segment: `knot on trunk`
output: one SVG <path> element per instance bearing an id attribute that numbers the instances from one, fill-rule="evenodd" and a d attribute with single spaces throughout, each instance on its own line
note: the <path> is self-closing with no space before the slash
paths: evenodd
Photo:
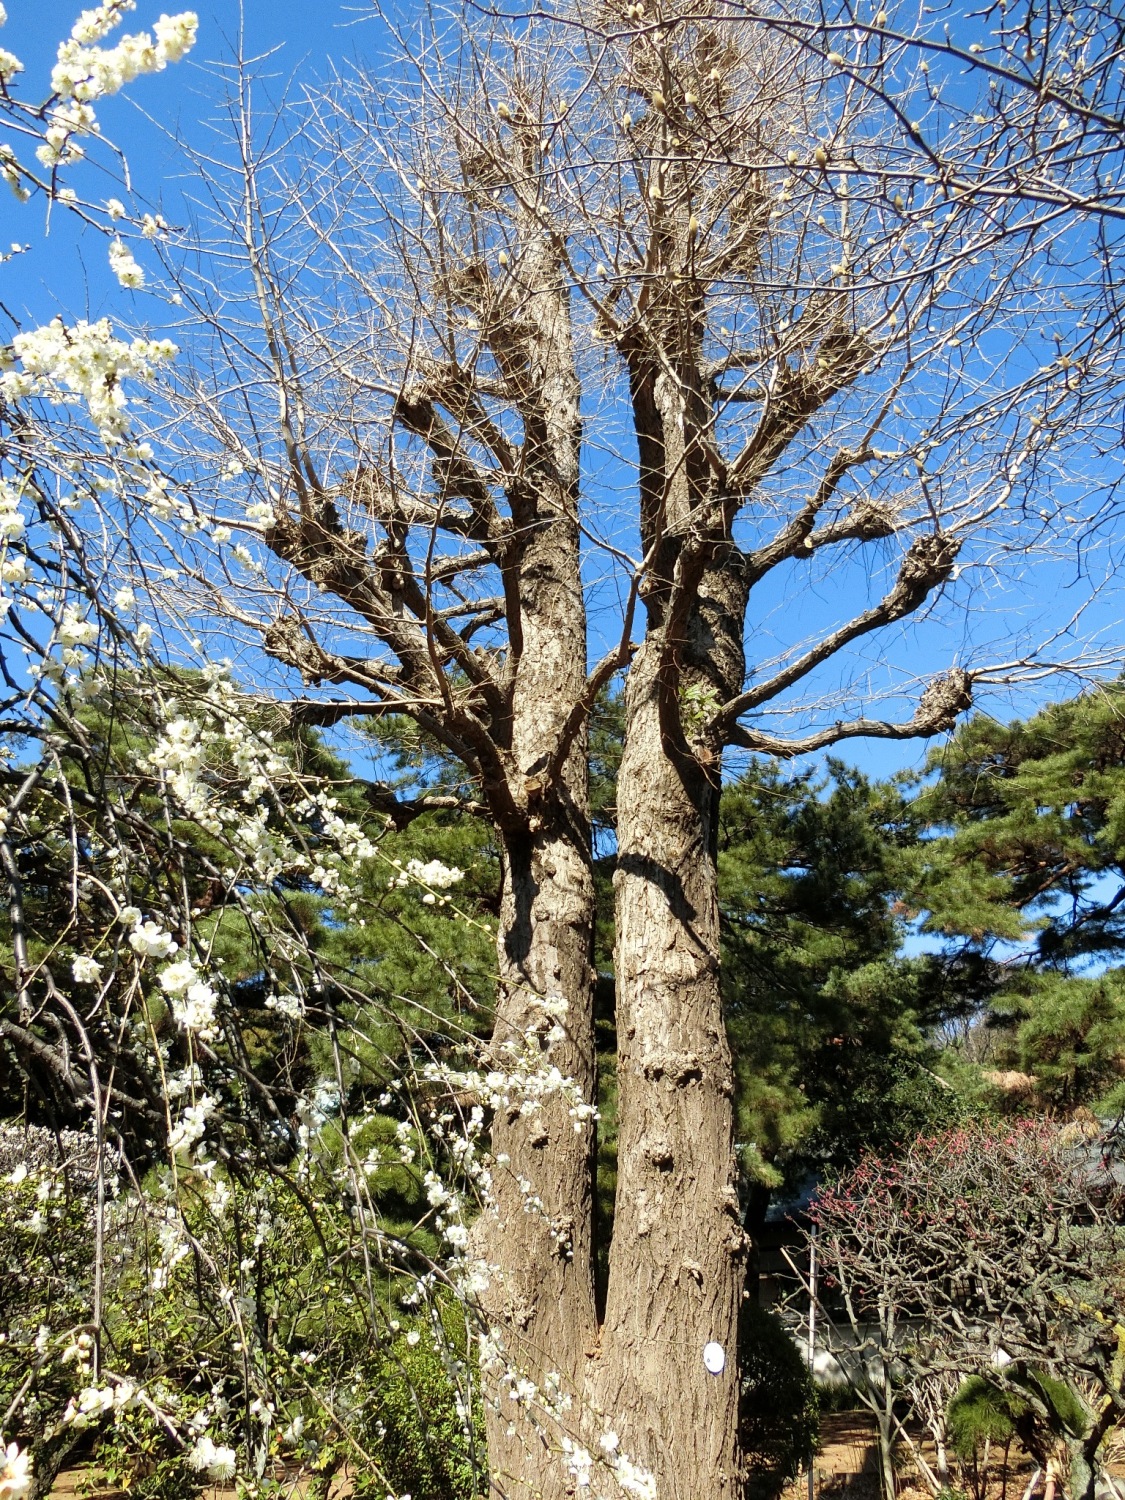
<path id="1" fill-rule="evenodd" d="M 935 734 L 951 729 L 959 716 L 971 706 L 973 699 L 971 674 L 959 668 L 955 668 L 933 680 L 924 691 L 914 716 L 914 724 L 922 734 Z"/>
<path id="2" fill-rule="evenodd" d="M 267 654 L 286 665 L 297 669 L 305 685 L 315 685 L 323 679 L 324 662 L 321 651 L 309 639 L 300 621 L 294 616 L 284 616 L 273 622 L 263 633 L 262 644 Z"/>
<path id="3" fill-rule="evenodd" d="M 960 540 L 935 531 L 918 537 L 911 544 L 902 562 L 895 585 L 887 599 L 889 618 L 896 619 L 916 609 L 932 591 L 950 578 L 960 547 Z"/>
<path id="4" fill-rule="evenodd" d="M 897 528 L 897 516 L 893 507 L 880 501 L 865 499 L 860 501 L 853 507 L 850 518 L 856 537 L 865 541 L 885 538 L 893 534 Z"/>

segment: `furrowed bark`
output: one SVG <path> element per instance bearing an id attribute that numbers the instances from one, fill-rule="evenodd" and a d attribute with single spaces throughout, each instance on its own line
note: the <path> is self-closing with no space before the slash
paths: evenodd
<path id="1" fill-rule="evenodd" d="M 515 571 L 519 619 L 512 697 L 511 753 L 527 809 L 526 823 L 503 836 L 504 876 L 498 939 L 499 994 L 492 1048 L 492 1065 L 504 1070 L 530 1046 L 543 1048 L 543 1065 L 554 1065 L 593 1104 L 596 1085 L 593 1019 L 594 899 L 585 728 L 576 737 L 554 778 L 546 777 L 549 754 L 586 688 L 586 632 L 578 531 L 579 389 L 571 340 L 569 303 L 556 256 L 546 236 L 532 228 L 518 270 L 529 293 L 523 312 L 534 321 L 526 351 L 535 394 L 524 404 L 526 474 L 512 512 L 524 530 Z M 531 1114 L 521 1114 L 518 1098 L 492 1122 L 493 1205 L 480 1221 L 477 1244 L 494 1271 L 483 1305 L 502 1338 L 508 1367 L 543 1390 L 555 1384 L 577 1393 L 595 1331 L 593 1217 L 594 1122 L 573 1115 L 570 1099 L 556 1093 Z M 503 1496 L 563 1496 L 569 1479 L 559 1456 L 559 1435 L 537 1404 L 518 1406 L 502 1380 L 488 1392 L 487 1433 L 492 1485 Z"/>
<path id="2" fill-rule="evenodd" d="M 617 1195 L 606 1312 L 597 1382 L 597 1406 L 612 1417 L 624 1451 L 653 1475 L 659 1497 L 728 1497 L 740 1492 L 737 1337 L 747 1244 L 740 1220 L 733 1141 L 733 1068 L 722 1015 L 716 858 L 721 752 L 695 732 L 709 715 L 699 707 L 720 700 L 745 676 L 742 631 L 747 596 L 743 560 L 728 539 L 709 440 L 711 421 L 697 358 L 700 300 L 672 291 L 680 307 L 653 307 L 648 328 L 673 327 L 679 337 L 659 360 L 638 347 L 630 360 L 633 411 L 640 445 L 643 541 L 656 560 L 646 591 L 647 631 L 629 672 L 625 696 L 625 747 L 618 783 L 618 852 L 615 879 L 619 1131 Z"/>
<path id="3" fill-rule="evenodd" d="M 737 1328 L 744 1274 L 745 1238 L 740 1225 L 733 1149 L 732 1066 L 721 1010 L 716 866 L 717 778 L 691 757 L 671 753 L 660 724 L 659 643 L 644 644 L 632 666 L 626 696 L 626 748 L 619 779 L 619 851 L 616 877 L 618 1018 L 618 1187 L 599 1383 L 599 1405 L 612 1416 L 626 1452 L 654 1475 L 659 1497 L 727 1497 L 739 1493 Z M 724 1351 L 724 1368 L 714 1375 L 704 1365 L 704 1347 L 712 1342 Z"/>

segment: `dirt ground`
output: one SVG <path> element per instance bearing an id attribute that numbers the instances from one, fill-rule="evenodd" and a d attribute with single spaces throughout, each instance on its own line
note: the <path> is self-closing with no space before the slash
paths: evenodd
<path id="1" fill-rule="evenodd" d="M 115 1488 L 97 1487 L 97 1474 L 82 1467 L 62 1472 L 51 1493 L 50 1500 L 128 1500 L 128 1492 Z M 203 1491 L 202 1500 L 234 1500 L 236 1488 L 232 1485 L 210 1486 Z M 300 1478 L 295 1478 L 282 1492 L 282 1500 L 302 1500 L 306 1485 Z M 340 1480 L 333 1486 L 331 1500 L 342 1500 L 350 1493 L 346 1480 Z"/>
<path id="2" fill-rule="evenodd" d="M 881 1500 L 877 1443 L 874 1425 L 864 1413 L 828 1413 L 821 1422 L 821 1445 L 814 1464 L 815 1494 L 825 1500 Z M 63 1473 L 52 1492 L 51 1500 L 129 1500 L 126 1491 L 89 1488 L 87 1471 L 79 1469 Z M 1010 1457 L 1006 1500 L 1020 1500 L 1034 1467 L 1028 1456 L 1014 1450 Z M 908 1453 L 901 1453 L 899 1500 L 930 1500 L 929 1492 L 918 1481 Z M 1120 1441 L 1108 1467 L 1125 1497 L 1125 1441 Z M 807 1500 L 807 1479 L 802 1475 L 785 1493 L 782 1500 Z M 204 1500 L 234 1500 L 234 1486 L 216 1486 L 204 1491 Z M 302 1500 L 305 1485 L 296 1476 L 284 1493 L 285 1500 Z M 330 1500 L 345 1500 L 351 1489 L 345 1476 L 335 1481 Z M 988 1500 L 1002 1500 L 999 1474 L 989 1487 Z M 933 1461 L 933 1451 L 927 1442 L 922 1448 L 927 1461 Z"/>
<path id="3" fill-rule="evenodd" d="M 827 1500 L 879 1500 L 881 1493 L 877 1438 L 873 1422 L 862 1412 L 826 1414 L 821 1423 L 821 1444 L 814 1463 L 814 1494 Z M 1036 1465 L 1017 1447 L 1010 1452 L 1005 1500 L 1020 1500 Z M 900 1446 L 898 1461 L 899 1500 L 930 1500 L 930 1492 L 924 1487 L 909 1454 Z M 1125 1442 L 1119 1441 L 1110 1457 L 1109 1470 L 1125 1496 Z M 807 1500 L 807 1478 L 804 1474 L 786 1490 L 783 1500 Z M 1003 1488 L 997 1460 L 988 1490 L 988 1500 L 1001 1500 Z M 935 1456 L 929 1440 L 921 1443 L 924 1460 L 933 1465 Z"/>

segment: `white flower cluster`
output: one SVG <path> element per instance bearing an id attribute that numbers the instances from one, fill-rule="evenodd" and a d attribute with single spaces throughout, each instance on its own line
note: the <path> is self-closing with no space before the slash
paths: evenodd
<path id="1" fill-rule="evenodd" d="M 82 320 L 69 328 L 58 317 L 45 327 L 14 335 L 11 352 L 23 369 L 6 371 L 0 378 L 0 387 L 11 400 L 37 393 L 58 405 L 72 404 L 75 397 L 83 399 L 104 443 L 111 448 L 122 441 L 127 423 L 127 402 L 121 383 L 126 379 L 149 380 L 155 369 L 175 356 L 176 346 L 169 340 L 134 340 L 130 345 L 113 337 L 107 318 L 92 324 Z"/>
<path id="2" fill-rule="evenodd" d="M 98 129 L 93 109 L 88 104 L 70 101 L 56 107 L 49 116 L 50 122 L 45 132 L 44 143 L 37 148 L 36 154 L 43 164 L 52 168 L 68 165 L 81 157 L 84 153 L 76 138 L 79 134 L 94 134 Z"/>
<path id="3" fill-rule="evenodd" d="M 199 19 L 192 11 L 163 17 L 154 26 L 155 37 L 145 32 L 125 36 L 111 49 L 96 45 L 135 7 L 134 0 L 108 0 L 105 4 L 82 13 L 69 38 L 60 44 L 51 77 L 52 90 L 62 98 L 88 101 L 116 93 L 140 75 L 161 71 L 171 62 L 179 61 L 195 42 Z"/>
<path id="4" fill-rule="evenodd" d="M 121 914 L 121 920 L 127 925 L 133 925 L 133 930 L 129 937 L 129 946 L 143 959 L 169 957 L 178 950 L 178 943 L 151 918 L 142 922 L 140 912 L 133 908 L 125 908 Z"/>
<path id="5" fill-rule="evenodd" d="M 88 956 L 80 955 L 74 958 L 72 962 L 72 974 L 75 982 L 83 984 L 96 984 L 100 977 L 102 967 L 99 962 Z"/>
<path id="6" fill-rule="evenodd" d="M 167 1287 L 172 1271 L 191 1251 L 178 1211 L 173 1204 L 168 1204 L 157 1227 L 156 1236 L 159 1249 L 159 1257 L 150 1280 L 151 1290 L 159 1292 Z"/>
<path id="7" fill-rule="evenodd" d="M 108 0 L 108 2 L 82 12 L 71 29 L 71 40 L 84 45 L 89 45 L 99 42 L 123 20 L 125 15 L 135 9 L 135 0 Z"/>
<path id="8" fill-rule="evenodd" d="M 25 1500 L 31 1491 L 32 1475 L 30 1456 L 26 1451 L 22 1451 L 15 1443 L 11 1443 L 4 1449 L 0 1449 L 0 1500 Z"/>
<path id="9" fill-rule="evenodd" d="M 435 891 L 448 889 L 462 880 L 465 872 L 455 866 L 447 866 L 437 859 L 424 862 L 412 857 L 391 883 L 393 887 L 406 888 L 415 883 L 427 888 L 421 898 L 424 904 L 433 905 L 439 901 Z"/>
<path id="10" fill-rule="evenodd" d="M 168 965 L 160 974 L 160 986 L 170 998 L 173 1017 L 182 1029 L 195 1033 L 205 1040 L 213 1037 L 215 1032 L 215 1009 L 218 997 L 212 986 L 202 979 L 195 967 L 188 959 Z"/>
<path id="11" fill-rule="evenodd" d="M 0 84 L 8 85 L 16 74 L 23 71 L 23 64 L 15 55 L 6 49 L 0 48 Z M 14 180 L 9 176 L 9 170 L 4 170 L 4 164 L 0 162 L 0 172 L 10 184 L 18 188 L 18 173 Z M 7 16 L 4 7 L 0 4 L 0 26 L 6 22 Z"/>
<path id="12" fill-rule="evenodd" d="M 556 1065 L 545 1063 L 543 1053 L 533 1040 L 529 1040 L 523 1050 L 508 1049 L 514 1063 L 510 1070 L 456 1070 L 441 1062 L 430 1062 L 424 1067 L 422 1075 L 426 1080 L 441 1083 L 454 1092 L 471 1093 L 494 1110 L 517 1106 L 521 1115 L 528 1116 L 538 1112 L 547 1099 L 558 1096 L 569 1102 L 569 1113 L 577 1133 L 585 1123 L 599 1118 L 596 1106 L 586 1101 L 576 1081 L 564 1075 Z"/>
<path id="13" fill-rule="evenodd" d="M 82 1428 L 107 1415 L 129 1409 L 138 1404 L 136 1388 L 128 1381 L 121 1380 L 112 1386 L 89 1386 L 80 1391 L 77 1398 L 71 1397 L 62 1419 L 64 1424 Z"/>
<path id="14" fill-rule="evenodd" d="M 207 1118 L 214 1112 L 215 1102 L 210 1096 L 204 1095 L 194 1104 L 185 1109 L 172 1129 L 169 1141 L 169 1147 L 173 1156 L 182 1152 L 189 1154 L 205 1134 Z"/>
<path id="15" fill-rule="evenodd" d="M 377 850 L 360 826 L 339 816 L 337 799 L 320 790 L 313 797 L 302 794 L 293 807 L 293 815 L 317 821 L 322 837 L 315 858 L 275 825 L 278 788 L 297 781 L 290 762 L 275 750 L 271 733 L 250 728 L 240 707 L 238 692 L 228 680 L 218 677 L 210 683 L 200 719 L 179 716 L 170 720 L 147 758 L 146 766 L 161 773 L 177 802 L 209 832 L 217 836 L 225 834 L 260 884 L 266 886 L 285 873 L 301 875 L 323 890 L 345 898 L 355 894 L 345 876 L 350 868 L 375 857 Z M 217 793 L 207 780 L 208 755 L 213 749 L 220 763 L 231 763 L 243 781 L 236 800 L 227 786 Z"/>
<path id="16" fill-rule="evenodd" d="M 627 1493 L 637 1497 L 637 1500 L 657 1500 L 657 1489 L 654 1476 L 634 1463 L 624 1454 L 610 1452 L 608 1460 L 608 1464 L 620 1488 Z M 604 1446 L 605 1438 L 601 1440 Z"/>
<path id="17" fill-rule="evenodd" d="M 206 747 L 203 741 L 201 723 L 183 716 L 170 720 L 145 759 L 145 764 L 148 768 L 165 774 L 166 784 L 184 809 L 195 816 L 205 817 L 209 808 L 209 799 L 199 780 L 206 758 Z"/>
<path id="18" fill-rule="evenodd" d="M 264 1001 L 265 1008 L 273 1010 L 291 1020 L 300 1020 L 306 1011 L 303 1002 L 299 996 L 292 994 L 285 994 L 269 997 Z"/>
<path id="19" fill-rule="evenodd" d="M 0 479 L 0 541 L 6 542 L 18 539 L 25 531 L 25 521 L 19 509 L 20 494 L 15 487 L 5 480 Z"/>
<path id="20" fill-rule="evenodd" d="M 576 1491 L 590 1490 L 600 1475 L 611 1475 L 618 1489 L 640 1500 L 658 1500 L 655 1478 L 620 1451 L 620 1440 L 616 1431 L 606 1430 L 598 1436 L 596 1455 L 568 1434 L 564 1434 L 559 1442 L 562 1460 Z M 573 1404 L 570 1394 L 562 1389 L 561 1376 L 549 1371 L 544 1378 L 544 1388 L 540 1389 L 532 1380 L 506 1365 L 502 1334 L 495 1326 L 480 1337 L 480 1368 L 498 1376 L 500 1385 L 506 1386 L 511 1399 L 526 1410 L 538 1426 L 537 1413 L 560 1421 Z M 598 1484 L 597 1493 L 603 1494 L 603 1485 Z"/>
<path id="21" fill-rule="evenodd" d="M 147 33 L 126 35 L 112 48 L 97 46 L 134 6 L 134 0 L 108 0 L 102 5 L 82 12 L 72 29 L 69 38 L 60 44 L 51 77 L 52 90 L 62 102 L 50 112 L 44 141 L 35 152 L 43 165 L 51 169 L 66 165 L 84 154 L 74 137 L 83 134 L 95 134 L 99 130 L 91 101 L 116 93 L 141 74 L 157 72 L 183 57 L 194 43 L 199 23 L 194 13 L 186 12 L 171 17 L 163 15 L 154 27 L 155 38 Z"/>
<path id="22" fill-rule="evenodd" d="M 120 237 L 115 237 L 110 245 L 108 258 L 110 266 L 120 285 L 128 289 L 139 289 L 144 287 L 145 281 L 143 270 L 135 259 L 131 250 Z"/>
<path id="23" fill-rule="evenodd" d="M 211 1479 L 222 1482 L 232 1479 L 236 1472 L 236 1455 L 234 1449 L 227 1446 L 217 1446 L 209 1436 L 204 1435 L 198 1439 L 186 1457 L 188 1464 L 197 1471 L 206 1471 Z"/>
<path id="24" fill-rule="evenodd" d="M 58 625 L 57 634 L 60 645 L 70 648 L 92 644 L 97 638 L 98 631 L 96 623 L 85 618 L 81 613 L 78 606 L 72 604 L 65 607 L 62 622 Z"/>

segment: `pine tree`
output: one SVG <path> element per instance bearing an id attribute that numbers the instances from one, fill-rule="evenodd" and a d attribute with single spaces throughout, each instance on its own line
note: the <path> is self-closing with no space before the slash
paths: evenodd
<path id="1" fill-rule="evenodd" d="M 1039 1103 L 1062 1110 L 1085 1104 L 1113 1111 L 1125 1103 L 1125 908 L 1125 682 L 1100 683 L 1095 689 L 1005 726 L 979 715 L 930 760 L 938 779 L 919 793 L 913 807 L 928 835 L 923 873 L 914 893 L 927 930 L 945 937 L 981 966 L 994 1020 L 1006 1029 L 997 1060 L 1035 1077 Z"/>

